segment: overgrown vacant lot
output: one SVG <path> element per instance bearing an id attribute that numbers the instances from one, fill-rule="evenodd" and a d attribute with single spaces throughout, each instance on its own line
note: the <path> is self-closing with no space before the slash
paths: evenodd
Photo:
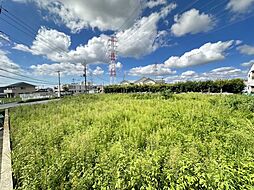
<path id="1" fill-rule="evenodd" d="M 16 189 L 25 189 L 29 190 L 38 189 L 111 189 L 150 189 L 254 189 L 254 98 L 239 95 L 229 96 L 212 96 L 196 94 L 176 95 L 172 96 L 150 95 L 145 95 L 98 95 L 71 97 L 58 102 L 30 107 L 22 107 L 11 110 L 13 165 Z"/>

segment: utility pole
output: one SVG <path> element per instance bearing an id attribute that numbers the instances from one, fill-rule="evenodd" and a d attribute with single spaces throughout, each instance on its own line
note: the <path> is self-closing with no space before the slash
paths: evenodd
<path id="1" fill-rule="evenodd" d="M 58 98 L 61 98 L 61 86 L 60 75 L 60 71 L 57 71 L 58 75 Z"/>
<path id="2" fill-rule="evenodd" d="M 83 76 L 85 79 L 85 93 L 87 93 L 87 65 L 86 60 L 83 64 L 84 68 L 84 72 Z"/>

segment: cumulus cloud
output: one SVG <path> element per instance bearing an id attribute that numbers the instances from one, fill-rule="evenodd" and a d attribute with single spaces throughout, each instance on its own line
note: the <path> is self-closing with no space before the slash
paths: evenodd
<path id="1" fill-rule="evenodd" d="M 21 72 L 24 73 L 23 71 L 18 64 L 14 63 L 8 56 L 8 52 L 4 51 L 0 49 L 0 75 L 11 77 L 16 77 L 16 78 L 18 77 L 14 75 L 5 71 L 1 70 L 2 69 L 19 74 L 20 73 L 21 75 Z M 9 79 L 2 77 L 0 77 L 1 83 L 1 85 L 6 85 L 15 82 L 15 80 Z"/>
<path id="2" fill-rule="evenodd" d="M 231 48 L 233 46 L 234 42 L 233 40 L 229 41 L 224 42 L 220 41 L 216 43 L 207 43 L 200 47 L 200 48 L 192 50 L 179 57 L 177 56 L 173 56 L 169 58 L 169 59 L 165 61 L 165 66 L 171 68 L 182 68 L 191 66 L 204 64 L 208 63 L 225 59 L 225 52 Z"/>
<path id="3" fill-rule="evenodd" d="M 95 70 L 92 71 L 92 74 L 95 76 L 99 76 L 104 74 L 104 70 L 100 67 L 98 65 Z"/>
<path id="4" fill-rule="evenodd" d="M 248 55 L 254 55 L 254 47 L 249 45 L 243 45 L 236 48 L 240 51 L 240 53 Z"/>
<path id="5" fill-rule="evenodd" d="M 123 66 L 121 62 L 117 62 L 116 67 L 117 69 L 121 69 Z"/>
<path id="6" fill-rule="evenodd" d="M 221 67 L 202 73 L 197 73 L 194 71 L 187 71 L 179 75 L 170 76 L 165 79 L 168 83 L 173 83 L 191 81 L 202 81 L 213 80 L 226 79 L 241 78 L 245 78 L 247 77 L 247 73 L 248 71 L 243 70 L 233 67 Z"/>
<path id="7" fill-rule="evenodd" d="M 206 32 L 210 30 L 215 26 L 215 22 L 212 16 L 204 13 L 200 13 L 199 10 L 193 9 L 190 10 L 186 12 L 181 15 L 176 15 L 174 18 L 175 24 L 172 25 L 171 30 L 172 34 L 173 34 L 178 37 L 183 36 L 187 34 L 196 34 L 202 32 Z"/>
<path id="8" fill-rule="evenodd" d="M 158 6 L 167 4 L 167 1 L 165 0 L 150 0 L 146 3 L 146 7 L 150 8 L 150 9 L 155 7 Z"/>
<path id="9" fill-rule="evenodd" d="M 46 10 L 50 15 L 45 16 L 45 18 L 53 20 L 57 24 L 63 24 L 70 29 L 74 33 L 81 31 L 82 29 L 98 27 L 97 28 L 103 31 L 108 30 L 115 30 L 119 28 L 125 23 L 128 17 L 128 24 L 124 27 L 128 27 L 132 25 L 141 13 L 141 9 L 140 2 L 136 0 L 92 0 L 94 1 L 88 0 L 39 0 L 12 0 L 21 3 L 34 3 L 38 8 L 42 10 Z M 130 15 L 131 10 L 137 10 Z"/>
<path id="10" fill-rule="evenodd" d="M 231 10 L 233 12 L 242 14 L 243 13 L 249 12 L 250 11 L 250 7 L 254 5 L 254 0 L 230 0 L 228 3 L 226 8 L 229 10 Z"/>
<path id="11" fill-rule="evenodd" d="M 84 65 L 80 63 L 75 64 L 71 63 L 54 63 L 52 64 L 43 64 L 33 65 L 29 68 L 31 68 L 34 75 L 45 76 L 53 76 L 55 77 L 59 74 L 56 72 L 60 71 L 62 76 L 82 76 L 84 73 Z M 89 68 L 87 70 L 87 74 L 97 76 L 105 74 L 104 73 L 104 71 L 101 67 L 97 66 L 95 66 L 97 67 L 93 70 Z"/>
<path id="12" fill-rule="evenodd" d="M 118 49 L 120 56 L 127 57 L 134 57 L 138 58 L 149 54 L 153 52 L 157 49 L 162 46 L 164 46 L 164 40 L 162 40 L 165 35 L 167 35 L 166 31 L 158 31 L 158 27 L 157 25 L 160 20 L 161 19 L 168 15 L 172 10 L 176 8 L 176 4 L 170 4 L 162 9 L 160 12 L 156 12 L 147 17 L 143 17 L 139 20 L 137 21 L 135 25 L 128 29 L 124 31 L 120 32 L 117 33 L 118 43 Z"/>
<path id="13" fill-rule="evenodd" d="M 107 44 L 108 37 L 104 35 L 98 37 L 94 37 L 89 40 L 86 45 L 81 45 L 77 47 L 73 50 L 69 50 L 71 44 L 71 40 L 70 36 L 58 31 L 53 29 L 49 29 L 42 27 L 39 31 L 30 48 L 22 44 L 17 44 L 12 48 L 14 49 L 26 52 L 30 52 L 34 55 L 39 55 L 46 56 L 50 60 L 54 62 L 62 62 L 81 63 L 85 61 L 85 59 L 87 63 L 94 63 L 105 62 L 106 58 Z M 52 43 L 52 38 L 54 40 Z"/>
<path id="14" fill-rule="evenodd" d="M 129 75 L 134 76 L 141 76 L 145 75 L 150 76 L 161 76 L 174 74 L 177 72 L 175 71 L 170 70 L 172 69 L 166 68 L 164 64 L 152 64 L 154 65 L 143 66 L 142 68 L 142 66 L 130 69 L 129 74 Z"/>
<path id="15" fill-rule="evenodd" d="M 0 30 L 0 46 L 2 46 L 11 42 L 8 36 L 3 33 L 2 34 Z"/>
<path id="16" fill-rule="evenodd" d="M 94 37 L 88 40 L 87 44 L 82 44 L 70 51 L 71 40 L 70 36 L 58 31 L 53 29 L 49 29 L 42 27 L 39 31 L 31 47 L 28 47 L 22 44 L 16 44 L 14 48 L 21 51 L 29 52 L 35 55 L 41 55 L 45 56 L 50 60 L 54 62 L 62 62 L 79 63 L 85 60 L 89 63 L 104 63 L 109 61 L 107 56 L 108 42 L 109 37 L 103 34 L 97 37 Z M 144 17 L 137 21 L 135 25 L 128 29 L 127 30 L 118 32 L 116 35 L 118 39 L 118 51 L 120 56 L 127 57 L 135 57 L 137 58 L 148 54 L 154 51 L 158 48 L 165 45 L 163 39 L 167 33 L 164 31 L 158 31 L 157 25 L 159 20 L 167 15 L 170 11 L 177 6 L 174 4 L 170 4 L 162 9 L 160 12 L 156 12 L 147 17 Z M 49 42 L 53 43 L 49 46 Z M 52 42 L 52 38 L 54 41 Z"/>
<path id="17" fill-rule="evenodd" d="M 83 65 L 79 63 L 80 64 L 62 63 L 55 63 L 53 64 L 49 64 L 33 65 L 30 67 L 35 75 L 48 76 L 58 76 L 57 71 L 60 71 L 63 76 L 81 75 L 83 74 L 84 67 Z"/>
<path id="18" fill-rule="evenodd" d="M 7 70 L 12 71 L 20 71 L 21 69 L 19 65 L 15 63 L 7 56 L 8 54 L 9 53 L 0 49 L 0 67 Z"/>
<path id="19" fill-rule="evenodd" d="M 32 53 L 34 55 L 43 55 L 47 56 L 48 59 L 55 61 L 58 57 L 62 57 L 68 50 L 71 44 L 71 40 L 70 37 L 63 33 L 53 29 L 48 29 L 44 27 L 41 27 L 38 32 L 30 48 L 22 44 L 17 44 L 12 48 L 18 50 Z"/>
<path id="20" fill-rule="evenodd" d="M 245 67 L 252 67 L 250 66 L 254 65 L 254 60 L 251 60 L 251 61 L 240 64 Z"/>
<path id="21" fill-rule="evenodd" d="M 184 77 L 191 77 L 196 75 L 196 72 L 194 71 L 185 71 L 187 72 L 183 72 L 181 76 Z"/>

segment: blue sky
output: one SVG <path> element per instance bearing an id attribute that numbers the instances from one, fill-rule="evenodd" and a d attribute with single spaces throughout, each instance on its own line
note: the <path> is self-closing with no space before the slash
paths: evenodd
<path id="1" fill-rule="evenodd" d="M 109 84 L 109 62 L 107 54 L 109 36 L 115 34 L 118 40 L 117 45 L 118 56 L 117 65 L 117 82 L 123 81 L 124 75 L 126 80 L 135 80 L 143 76 L 154 78 L 163 78 L 170 83 L 189 80 L 205 80 L 225 78 L 245 78 L 249 69 L 254 62 L 254 24 L 254 0 L 195 0 L 191 1 L 179 0 L 174 1 L 160 0 L 116 0 L 75 0 L 71 1 L 65 0 L 11 0 L 2 2 L 3 8 L 0 17 L 0 29 L 1 33 L 0 48 L 1 61 L 0 66 L 0 86 L 19 81 L 2 77 L 3 76 L 23 78 L 1 70 L 6 69 L 11 72 L 29 76 L 32 82 L 34 78 L 44 81 L 57 82 L 57 70 L 62 71 L 62 83 L 71 83 L 73 79 L 77 82 L 83 81 L 82 75 L 83 69 L 82 63 L 86 60 L 89 67 L 89 79 L 98 84 Z M 44 85 L 37 81 L 38 86 Z"/>

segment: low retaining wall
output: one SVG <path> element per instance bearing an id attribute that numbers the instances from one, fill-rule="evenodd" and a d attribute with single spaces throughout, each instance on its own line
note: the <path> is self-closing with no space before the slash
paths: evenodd
<path id="1" fill-rule="evenodd" d="M 5 113 L 4 129 L 3 134 L 3 144 L 2 155 L 1 160 L 2 158 L 1 169 L 1 177 L 0 186 L 0 190 L 12 190 L 13 188 L 12 172 L 11 161 L 11 149 L 10 138 L 10 134 L 9 115 L 9 110 L 7 109 L 6 108 Z"/>

